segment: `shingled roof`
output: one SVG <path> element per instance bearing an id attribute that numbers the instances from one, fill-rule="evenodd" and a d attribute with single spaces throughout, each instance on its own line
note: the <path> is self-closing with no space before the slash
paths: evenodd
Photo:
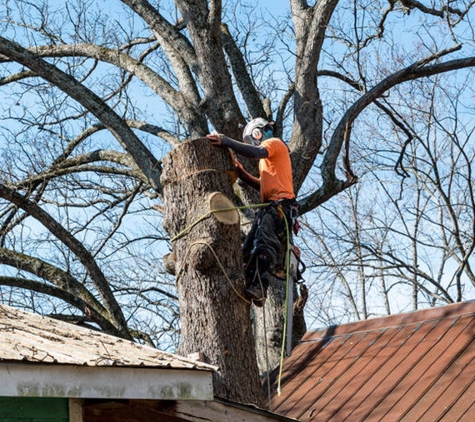
<path id="1" fill-rule="evenodd" d="M 475 301 L 452 305 L 332 327 L 307 333 L 285 362 L 281 385 L 281 395 L 277 396 L 275 381 L 273 387 L 272 410 L 277 413 L 304 421 L 367 421 L 448 421 L 475 421 Z"/>
<path id="2" fill-rule="evenodd" d="M 107 366 L 143 367 L 181 369 L 195 369 L 213 371 L 218 368 L 210 365 L 165 352 L 105 334 L 101 332 L 75 326 L 71 324 L 4 305 L 0 305 L 0 361 L 15 361 L 41 363 L 52 363 L 90 366 L 94 367 Z"/>
<path id="3" fill-rule="evenodd" d="M 56 397 L 100 399 L 105 398 L 149 399 L 162 400 L 213 400 L 212 374 L 216 367 L 171 354 L 92 330 L 79 327 L 61 321 L 27 312 L 0 304 L 0 381 L 0 397 Z"/>

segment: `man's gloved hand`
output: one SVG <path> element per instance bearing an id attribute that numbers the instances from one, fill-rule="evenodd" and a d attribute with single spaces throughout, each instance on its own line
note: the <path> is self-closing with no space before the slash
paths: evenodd
<path id="1" fill-rule="evenodd" d="M 211 132 L 213 133 L 207 135 L 208 140 L 210 141 L 212 145 L 217 146 L 221 146 L 222 144 L 222 135 L 218 133 L 215 131 Z"/>
<path id="2" fill-rule="evenodd" d="M 234 151 L 246 157 L 258 159 L 264 158 L 268 158 L 268 152 L 265 148 L 258 146 L 254 146 L 239 142 L 228 137 L 223 134 L 220 134 L 214 131 L 206 136 L 213 146 L 222 146 L 230 148 Z"/>

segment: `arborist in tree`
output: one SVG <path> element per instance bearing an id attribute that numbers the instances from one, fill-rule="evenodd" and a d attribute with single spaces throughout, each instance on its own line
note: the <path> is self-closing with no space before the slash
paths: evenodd
<path id="1" fill-rule="evenodd" d="M 250 158 L 259 159 L 259 179 L 246 172 L 240 162 L 235 160 L 239 178 L 252 187 L 260 191 L 262 202 L 270 205 L 260 208 L 243 245 L 243 253 L 246 277 L 246 296 L 258 306 L 262 306 L 267 294 L 270 272 L 275 270 L 276 260 L 282 245 L 282 235 L 289 234 L 296 222 L 298 207 L 295 197 L 293 185 L 291 161 L 288 146 L 280 139 L 273 136 L 273 122 L 269 122 L 262 118 L 256 118 L 249 122 L 244 129 L 242 143 L 215 132 L 207 136 L 213 145 L 228 147 L 237 153 Z"/>

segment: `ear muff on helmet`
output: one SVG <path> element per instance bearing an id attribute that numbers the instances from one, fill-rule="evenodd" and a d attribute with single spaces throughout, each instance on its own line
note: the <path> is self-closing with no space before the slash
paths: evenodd
<path id="1" fill-rule="evenodd" d="M 254 139 L 259 140 L 263 137 L 262 132 L 260 128 L 256 128 L 252 130 L 251 134 Z"/>

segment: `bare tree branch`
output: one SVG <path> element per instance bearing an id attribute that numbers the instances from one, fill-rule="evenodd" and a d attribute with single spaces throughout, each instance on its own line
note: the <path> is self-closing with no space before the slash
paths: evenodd
<path id="1" fill-rule="evenodd" d="M 0 54 L 4 54 L 11 59 L 23 64 L 47 80 L 54 84 L 73 98 L 94 114 L 111 132 L 125 149 L 134 159 L 138 166 L 144 173 L 155 190 L 160 193 L 161 191 L 161 186 L 159 181 L 161 172 L 159 163 L 117 114 L 104 103 L 102 102 L 100 98 L 87 88 L 81 85 L 73 78 L 54 66 L 42 60 L 36 55 L 28 51 L 19 45 L 0 36 Z"/>
<path id="2" fill-rule="evenodd" d="M 88 271 L 90 276 L 103 300 L 106 307 L 112 317 L 117 330 L 126 338 L 130 338 L 126 323 L 120 307 L 113 295 L 107 280 L 99 267 L 91 255 L 81 242 L 76 239 L 65 229 L 48 214 L 36 204 L 26 199 L 11 189 L 0 183 L 0 197 L 9 200 L 41 223 L 73 252 Z"/>
<path id="3" fill-rule="evenodd" d="M 17 287 L 23 289 L 45 294 L 62 300 L 78 309 L 82 310 L 88 321 L 94 322 L 100 326 L 104 331 L 110 334 L 115 335 L 119 334 L 115 326 L 109 321 L 107 312 L 97 303 L 98 307 L 91 306 L 95 301 L 90 293 L 85 290 L 86 296 L 79 295 L 77 290 L 72 291 L 33 280 L 17 277 L 0 276 L 0 285 L 5 286 Z M 0 251 L 0 259 L 2 263 L 6 263 L 3 259 L 3 253 Z M 33 258 L 29 257 L 26 259 L 31 262 Z M 73 278 L 69 276 L 68 284 Z M 24 264 L 21 269 L 26 270 Z M 56 268 L 55 272 L 60 272 Z M 78 283 L 75 279 L 74 283 Z M 20 261 L 24 263 L 21 259 Z"/>

